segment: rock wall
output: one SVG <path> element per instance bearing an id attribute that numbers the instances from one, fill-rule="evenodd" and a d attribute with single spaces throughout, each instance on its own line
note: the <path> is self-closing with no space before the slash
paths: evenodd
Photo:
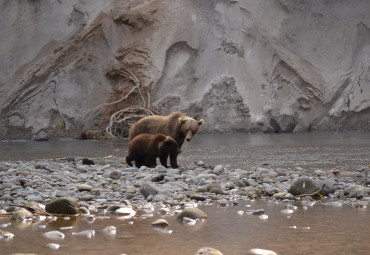
<path id="1" fill-rule="evenodd" d="M 42 132 L 51 137 L 75 136 L 86 129 L 103 129 L 114 124 L 116 133 L 124 134 L 130 123 L 121 124 L 129 118 L 134 120 L 149 111 L 167 114 L 178 110 L 205 121 L 202 132 L 258 131 L 271 132 L 292 132 L 316 130 L 370 130 L 370 122 L 370 2 L 366 0 L 350 1 L 315 1 L 283 0 L 258 1 L 250 0 L 175 0 L 88 1 L 80 0 L 52 1 L 21 1 L 1 0 L 0 5 L 0 27 L 2 42 L 0 46 L 0 139 L 29 139 Z"/>

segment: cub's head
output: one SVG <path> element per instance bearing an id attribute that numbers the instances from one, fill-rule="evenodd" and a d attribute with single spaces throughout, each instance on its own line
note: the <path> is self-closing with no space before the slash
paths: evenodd
<path id="1" fill-rule="evenodd" d="M 173 154 L 177 155 L 181 153 L 181 150 L 178 145 L 176 141 L 172 138 L 168 136 L 167 136 L 165 140 L 164 141 L 160 143 L 159 147 L 160 151 L 160 153 Z"/>
<path id="2" fill-rule="evenodd" d="M 195 119 L 188 117 L 184 117 L 186 118 L 179 118 L 178 121 L 180 126 L 180 130 L 181 134 L 185 136 L 186 141 L 191 141 L 192 137 L 196 134 L 200 127 L 203 123 L 203 119 L 196 121 Z"/>

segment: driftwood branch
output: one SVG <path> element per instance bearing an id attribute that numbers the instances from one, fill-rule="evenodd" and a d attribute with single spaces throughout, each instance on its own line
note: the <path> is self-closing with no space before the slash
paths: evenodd
<path id="1" fill-rule="evenodd" d="M 330 173 L 335 174 L 339 174 L 340 172 L 340 170 L 332 170 L 330 171 L 325 172 L 322 174 L 326 175 L 327 174 L 332 174 Z"/>
<path id="2" fill-rule="evenodd" d="M 52 215 L 46 212 L 47 211 L 43 211 L 30 207 L 25 205 L 11 204 L 10 205 L 10 206 L 19 207 L 23 208 L 34 214 L 39 215 L 49 216 Z"/>
<path id="3" fill-rule="evenodd" d="M 100 108 L 116 104 L 121 102 L 125 100 L 137 89 L 138 89 L 140 95 L 143 101 L 144 107 L 145 105 L 145 101 L 140 89 L 139 90 L 140 84 L 138 78 L 131 72 L 127 70 L 121 70 L 120 73 L 123 76 L 134 82 L 135 86 L 123 97 L 116 101 L 109 103 L 104 103 L 90 109 L 85 112 L 84 114 L 88 114 L 88 113 L 99 109 Z"/>
<path id="4" fill-rule="evenodd" d="M 142 101 L 142 107 L 138 106 L 133 106 L 123 109 L 119 110 L 115 112 L 110 116 L 110 120 L 109 124 L 106 128 L 106 133 L 113 137 L 118 136 L 124 136 L 126 131 L 122 131 L 128 128 L 137 120 L 136 115 L 132 116 L 132 113 L 135 113 L 135 111 L 139 111 L 144 113 L 139 117 L 143 117 L 147 115 L 155 115 L 148 108 L 150 105 L 150 96 L 148 91 L 147 94 L 147 103 L 142 92 L 140 88 L 141 86 L 140 82 L 136 75 L 132 71 L 128 69 L 122 69 L 118 71 L 119 75 L 126 78 L 132 82 L 133 82 L 135 86 L 131 88 L 129 92 L 118 100 L 113 102 L 101 104 L 84 112 L 85 117 L 83 123 L 90 120 L 92 115 L 93 116 L 97 115 L 99 111 L 102 112 L 103 108 L 112 105 L 119 103 L 129 98 L 130 95 L 137 90 L 140 97 Z"/>
<path id="5" fill-rule="evenodd" d="M 127 127 L 131 127 L 136 120 L 131 116 L 125 116 L 123 115 L 134 111 L 142 111 L 147 115 L 154 115 L 153 112 L 145 108 L 141 107 L 132 106 L 118 111 L 112 114 L 110 120 L 110 122 L 105 131 L 113 137 L 117 134 L 118 129 L 122 128 L 126 123 Z M 137 116 L 139 115 L 133 115 L 135 116 L 133 117 Z"/>
<path id="6" fill-rule="evenodd" d="M 108 159 L 113 157 L 118 153 L 119 149 L 117 148 L 113 153 L 113 154 L 105 157 L 103 158 Z"/>
<path id="7" fill-rule="evenodd" d="M 324 183 L 321 188 L 318 190 L 310 194 L 305 194 L 297 195 L 295 196 L 300 197 L 313 196 L 317 195 L 324 189 L 325 185 Z"/>

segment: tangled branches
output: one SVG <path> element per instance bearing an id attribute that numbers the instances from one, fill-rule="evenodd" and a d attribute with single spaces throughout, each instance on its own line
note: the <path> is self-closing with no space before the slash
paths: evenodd
<path id="1" fill-rule="evenodd" d="M 147 109 L 142 107 L 133 106 L 118 111 L 112 114 L 111 117 L 110 122 L 106 129 L 106 132 L 112 136 L 121 136 L 125 137 L 128 136 L 128 132 L 131 126 L 138 120 L 145 116 L 154 114 L 151 111 Z"/>
<path id="2" fill-rule="evenodd" d="M 127 136 L 130 128 L 137 120 L 145 116 L 154 114 L 148 108 L 150 104 L 150 97 L 148 93 L 147 98 L 147 103 L 140 88 L 140 84 L 139 80 L 135 74 L 129 70 L 120 69 L 113 72 L 107 75 L 110 76 L 116 76 L 123 77 L 127 79 L 132 82 L 135 86 L 124 96 L 114 102 L 106 103 L 101 104 L 85 112 L 84 117 L 84 121 L 92 122 L 93 119 L 102 114 L 105 107 L 114 105 L 120 103 L 129 98 L 130 95 L 136 91 L 137 91 L 142 101 L 142 107 L 138 106 L 131 106 L 117 111 L 113 113 L 110 117 L 109 125 L 105 129 L 108 134 L 113 137 L 118 136 Z"/>

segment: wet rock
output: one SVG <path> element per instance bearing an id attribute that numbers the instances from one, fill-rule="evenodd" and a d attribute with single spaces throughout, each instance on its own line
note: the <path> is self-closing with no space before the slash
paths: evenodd
<path id="1" fill-rule="evenodd" d="M 287 176 L 289 172 L 290 171 L 281 168 L 277 168 L 274 170 L 278 175 L 279 176 Z"/>
<path id="2" fill-rule="evenodd" d="M 185 217 L 193 219 L 206 219 L 208 217 L 206 213 L 205 213 L 201 210 L 197 208 L 186 208 L 179 214 L 177 218 L 179 220 L 181 220 Z"/>
<path id="3" fill-rule="evenodd" d="M 80 196 L 79 199 L 81 201 L 91 201 L 96 198 L 96 196 L 92 194 L 85 194 L 87 195 Z"/>
<path id="4" fill-rule="evenodd" d="M 65 238 L 65 236 L 62 232 L 58 231 L 50 231 L 43 234 L 43 236 L 45 236 L 47 238 L 56 240 L 60 240 Z"/>
<path id="5" fill-rule="evenodd" d="M 248 255 L 276 255 L 278 254 L 274 252 L 274 251 L 262 249 L 255 248 L 250 250 L 249 250 L 247 254 Z"/>
<path id="6" fill-rule="evenodd" d="M 4 172 L 8 170 L 8 167 L 4 165 L 0 164 L 0 172 Z"/>
<path id="7" fill-rule="evenodd" d="M 206 190 L 209 192 L 211 192 L 212 188 L 214 190 L 220 190 L 222 189 L 220 183 L 216 181 L 213 181 L 206 186 Z"/>
<path id="8" fill-rule="evenodd" d="M 263 214 L 258 217 L 258 218 L 262 220 L 266 220 L 270 217 L 268 215 L 264 214 Z"/>
<path id="9" fill-rule="evenodd" d="M 370 188 L 364 187 L 365 186 L 356 185 L 352 185 L 348 187 L 344 190 L 344 195 L 350 198 L 362 199 L 363 198 L 369 196 L 370 192 Z"/>
<path id="10" fill-rule="evenodd" d="M 243 180 L 246 186 L 251 186 L 256 187 L 258 184 L 255 180 L 251 179 L 245 179 Z"/>
<path id="11" fill-rule="evenodd" d="M 82 192 L 85 191 L 91 191 L 92 189 L 93 188 L 89 185 L 87 184 L 81 184 L 77 186 L 78 191 Z"/>
<path id="12" fill-rule="evenodd" d="M 223 253 L 216 249 L 209 247 L 205 247 L 201 248 L 197 251 L 195 255 L 223 255 Z"/>
<path id="13" fill-rule="evenodd" d="M 285 198 L 285 196 L 289 193 L 287 192 L 280 192 L 275 194 L 271 197 L 274 199 L 280 199 L 281 200 Z"/>
<path id="14" fill-rule="evenodd" d="M 157 175 L 151 178 L 151 181 L 154 182 L 159 182 L 163 180 L 165 176 L 164 174 L 160 174 L 158 175 Z"/>
<path id="15" fill-rule="evenodd" d="M 159 193 L 159 192 L 163 190 L 155 184 L 153 183 L 147 182 L 143 182 L 140 186 L 139 190 L 142 195 L 146 198 L 150 195 L 154 195 L 153 196 Z"/>
<path id="16" fill-rule="evenodd" d="M 213 171 L 213 174 L 219 175 L 224 172 L 224 167 L 222 165 L 218 165 L 214 167 L 212 173 Z"/>
<path id="17" fill-rule="evenodd" d="M 60 198 L 48 203 L 45 208 L 46 212 L 53 214 L 59 214 L 74 215 L 79 213 L 79 212 L 77 204 L 77 200 L 71 197 L 62 197 L 64 198 Z"/>
<path id="18" fill-rule="evenodd" d="M 77 166 L 76 169 L 79 173 L 87 173 L 88 171 L 85 166 Z M 73 169 L 72 171 L 74 171 Z"/>
<path id="19" fill-rule="evenodd" d="M 215 195 L 221 194 L 221 195 L 225 193 L 221 190 L 223 189 L 217 188 L 213 188 L 209 190 L 210 193 L 217 194 Z"/>
<path id="20" fill-rule="evenodd" d="M 136 215 L 136 211 L 134 210 L 130 207 L 122 207 L 120 208 L 116 210 L 115 209 L 115 214 L 119 216 L 132 216 Z"/>
<path id="21" fill-rule="evenodd" d="M 49 169 L 47 164 L 43 163 L 38 163 L 34 165 L 35 169 L 43 169 L 48 170 Z"/>
<path id="22" fill-rule="evenodd" d="M 15 235 L 13 233 L 5 231 L 0 230 L 0 240 L 4 239 L 7 240 L 12 239 Z"/>
<path id="23" fill-rule="evenodd" d="M 85 165 L 94 165 L 95 164 L 94 161 L 87 158 L 85 158 L 82 160 L 82 164 Z"/>
<path id="24" fill-rule="evenodd" d="M 151 226 L 156 227 L 166 227 L 170 224 L 164 219 L 159 219 L 151 223 Z"/>
<path id="25" fill-rule="evenodd" d="M 263 191 L 265 195 L 271 196 L 274 195 L 274 194 L 279 192 L 279 189 L 267 183 L 263 183 L 262 188 Z"/>
<path id="26" fill-rule="evenodd" d="M 60 247 L 60 245 L 55 243 L 49 243 L 45 246 L 51 249 L 52 250 L 58 250 Z"/>
<path id="27" fill-rule="evenodd" d="M 118 209 L 122 207 L 118 205 L 114 205 L 110 206 L 105 210 L 110 213 L 114 212 Z"/>
<path id="28" fill-rule="evenodd" d="M 15 206 L 9 206 L 6 208 L 6 212 L 14 212 L 22 208 Z"/>
<path id="29" fill-rule="evenodd" d="M 78 207 L 79 212 L 83 214 L 83 215 L 87 215 L 91 213 L 90 212 L 88 208 L 86 207 L 81 206 L 83 207 Z"/>
<path id="30" fill-rule="evenodd" d="M 197 221 L 197 220 L 186 217 L 183 217 L 182 219 L 182 223 L 189 225 L 195 225 Z"/>
<path id="31" fill-rule="evenodd" d="M 260 198 L 261 196 L 261 192 L 258 188 L 252 187 L 245 187 L 247 188 L 243 188 L 238 191 L 238 193 L 244 196 L 246 196 L 253 199 Z"/>
<path id="32" fill-rule="evenodd" d="M 21 208 L 19 209 L 13 213 L 11 217 L 11 221 L 23 221 L 29 219 L 33 217 L 32 213 L 27 210 L 23 208 Z"/>
<path id="33" fill-rule="evenodd" d="M 321 188 L 324 183 L 325 185 L 323 189 L 320 193 L 325 196 L 328 196 L 330 194 L 335 193 L 336 189 L 336 188 L 333 181 L 329 180 L 322 180 L 324 181 L 319 181 L 318 183 Z"/>
<path id="34" fill-rule="evenodd" d="M 204 201 L 208 198 L 207 197 L 200 194 L 192 194 L 190 197 L 190 199 L 193 199 L 199 201 Z"/>
<path id="35" fill-rule="evenodd" d="M 26 195 L 26 200 L 29 201 L 39 202 L 43 202 L 43 198 L 39 195 L 28 195 L 27 197 Z"/>
<path id="36" fill-rule="evenodd" d="M 25 206 L 29 207 L 36 211 L 43 212 L 45 212 L 45 205 L 42 204 L 34 201 L 29 201 L 25 203 Z"/>
<path id="37" fill-rule="evenodd" d="M 276 178 L 278 175 L 279 174 L 272 170 L 268 172 L 267 175 L 269 178 Z"/>
<path id="38" fill-rule="evenodd" d="M 290 193 L 284 192 L 282 193 L 278 193 L 274 195 L 273 198 L 275 198 L 283 200 L 293 200 L 293 201 L 297 199 L 295 196 Z M 276 197 L 274 196 L 276 195 Z"/>
<path id="39" fill-rule="evenodd" d="M 118 229 L 114 226 L 108 226 L 106 227 L 102 230 L 105 234 L 110 235 L 115 235 L 116 233 L 116 229 Z"/>
<path id="40" fill-rule="evenodd" d="M 260 179 L 266 177 L 264 176 L 268 176 L 269 170 L 269 169 L 258 167 L 255 172 L 254 175 L 257 179 Z"/>
<path id="41" fill-rule="evenodd" d="M 116 180 L 120 178 L 121 177 L 121 173 L 119 171 L 115 170 L 111 172 L 109 176 L 110 178 Z"/>
<path id="42" fill-rule="evenodd" d="M 90 239 L 91 238 L 94 236 L 95 236 L 95 230 L 83 230 L 85 231 L 76 232 L 72 232 L 72 235 L 84 236 Z"/>
<path id="43" fill-rule="evenodd" d="M 205 163 L 201 160 L 199 161 L 198 162 L 197 160 L 196 165 L 201 167 L 205 166 Z"/>
<path id="44" fill-rule="evenodd" d="M 277 176 L 276 179 L 277 181 L 281 183 L 281 182 L 285 182 L 289 180 L 284 176 Z"/>
<path id="45" fill-rule="evenodd" d="M 153 197 L 151 201 L 154 202 L 166 202 L 170 204 L 171 204 L 171 198 L 168 196 L 164 194 L 157 194 L 154 196 Z"/>
<path id="46" fill-rule="evenodd" d="M 247 209 L 246 214 L 251 215 L 255 215 L 259 216 L 264 214 L 265 213 L 264 209 L 259 209 L 255 210 L 248 210 Z"/>
<path id="47" fill-rule="evenodd" d="M 238 178 L 239 179 L 234 178 L 233 180 L 232 178 L 232 183 L 237 187 L 242 188 L 247 186 L 244 182 L 244 181 Z M 234 187 L 230 187 L 230 189 L 232 188 Z"/>
<path id="48" fill-rule="evenodd" d="M 313 193 L 319 190 L 321 187 L 319 184 L 312 179 L 308 177 L 304 176 L 305 177 L 300 177 L 294 180 L 288 191 L 290 193 L 296 196 L 296 195 L 309 194 Z"/>
<path id="49" fill-rule="evenodd" d="M 227 200 L 225 199 L 221 199 L 217 201 L 217 205 L 218 204 L 222 207 L 224 207 L 228 205 L 229 204 Z"/>

